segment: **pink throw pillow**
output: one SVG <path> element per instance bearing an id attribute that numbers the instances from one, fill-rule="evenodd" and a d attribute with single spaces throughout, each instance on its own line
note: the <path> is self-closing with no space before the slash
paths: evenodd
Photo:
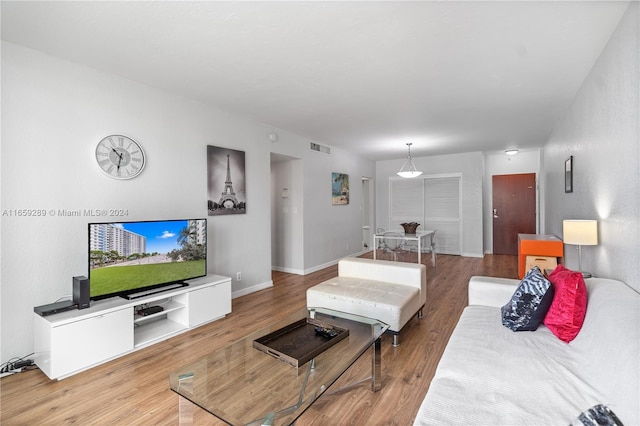
<path id="1" fill-rule="evenodd" d="M 552 273 L 548 277 L 554 288 L 554 299 L 543 321 L 545 325 L 555 335 L 561 340 L 568 343 L 574 339 L 578 334 L 584 322 L 586 312 L 588 295 L 585 283 L 581 273 L 569 270 L 562 265 L 558 265 Z"/>

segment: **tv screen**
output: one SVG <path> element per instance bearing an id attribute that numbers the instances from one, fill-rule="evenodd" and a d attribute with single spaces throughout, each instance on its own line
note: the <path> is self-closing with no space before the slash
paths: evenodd
<path id="1" fill-rule="evenodd" d="M 205 276 L 207 272 L 206 219 L 190 219 L 188 220 L 172 220 L 129 222 L 94 223 L 88 224 L 89 242 L 89 263 L 90 297 L 95 300 L 118 296 L 129 298 L 146 295 L 154 290 L 161 291 L 183 285 L 185 280 Z"/>

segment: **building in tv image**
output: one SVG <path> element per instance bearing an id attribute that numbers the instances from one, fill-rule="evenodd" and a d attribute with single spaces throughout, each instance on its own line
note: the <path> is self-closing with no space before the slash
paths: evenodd
<path id="1" fill-rule="evenodd" d="M 207 146 L 207 161 L 208 213 L 209 216 L 233 214 L 246 214 L 245 170 L 245 152 L 236 150 L 212 146 Z"/>
<path id="2" fill-rule="evenodd" d="M 207 272 L 206 261 L 207 249 L 206 219 L 104 223 L 89 223 L 89 273 L 91 299 L 98 299 L 116 296 L 126 296 L 140 291 L 153 289 L 172 284 L 182 284 L 184 280 L 204 276 Z"/>

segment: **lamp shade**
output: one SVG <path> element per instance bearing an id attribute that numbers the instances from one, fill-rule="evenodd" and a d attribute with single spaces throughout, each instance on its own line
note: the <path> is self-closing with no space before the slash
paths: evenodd
<path id="1" fill-rule="evenodd" d="M 414 170 L 410 170 L 402 171 L 397 172 L 397 175 L 404 178 L 412 178 L 420 176 L 423 173 L 420 171 L 415 170 L 415 166 L 414 165 Z"/>
<path id="2" fill-rule="evenodd" d="M 408 149 L 408 157 L 407 159 L 401 168 L 397 173 L 398 176 L 405 178 L 413 178 L 421 175 L 423 171 L 418 171 L 416 167 L 411 158 L 411 152 L 410 150 L 412 143 L 407 143 Z"/>
<path id="3" fill-rule="evenodd" d="M 574 245 L 597 245 L 598 243 L 597 220 L 563 220 L 563 239 L 564 243 Z"/>

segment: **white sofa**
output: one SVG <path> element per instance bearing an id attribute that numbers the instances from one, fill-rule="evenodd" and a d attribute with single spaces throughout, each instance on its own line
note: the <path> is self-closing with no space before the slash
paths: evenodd
<path id="1" fill-rule="evenodd" d="M 402 327 L 417 313 L 420 318 L 426 301 L 426 265 L 359 258 L 344 258 L 338 262 L 338 276 L 307 289 L 307 304 L 308 308 L 321 307 L 376 319 L 389 325 L 389 332 L 393 333 L 393 345 L 398 346 L 398 334 Z"/>
<path id="2" fill-rule="evenodd" d="M 426 396 L 415 418 L 415 425 L 567 425 L 576 420 L 580 413 L 598 404 L 605 404 L 627 426 L 640 425 L 640 294 L 620 281 L 597 278 L 587 279 L 588 303 L 584 324 L 576 338 L 568 344 L 558 339 L 543 324 L 535 331 L 514 332 L 502 325 L 500 307 L 508 302 L 519 281 L 499 278 L 473 277 L 469 284 L 469 305 L 465 309 L 448 343 Z"/>

